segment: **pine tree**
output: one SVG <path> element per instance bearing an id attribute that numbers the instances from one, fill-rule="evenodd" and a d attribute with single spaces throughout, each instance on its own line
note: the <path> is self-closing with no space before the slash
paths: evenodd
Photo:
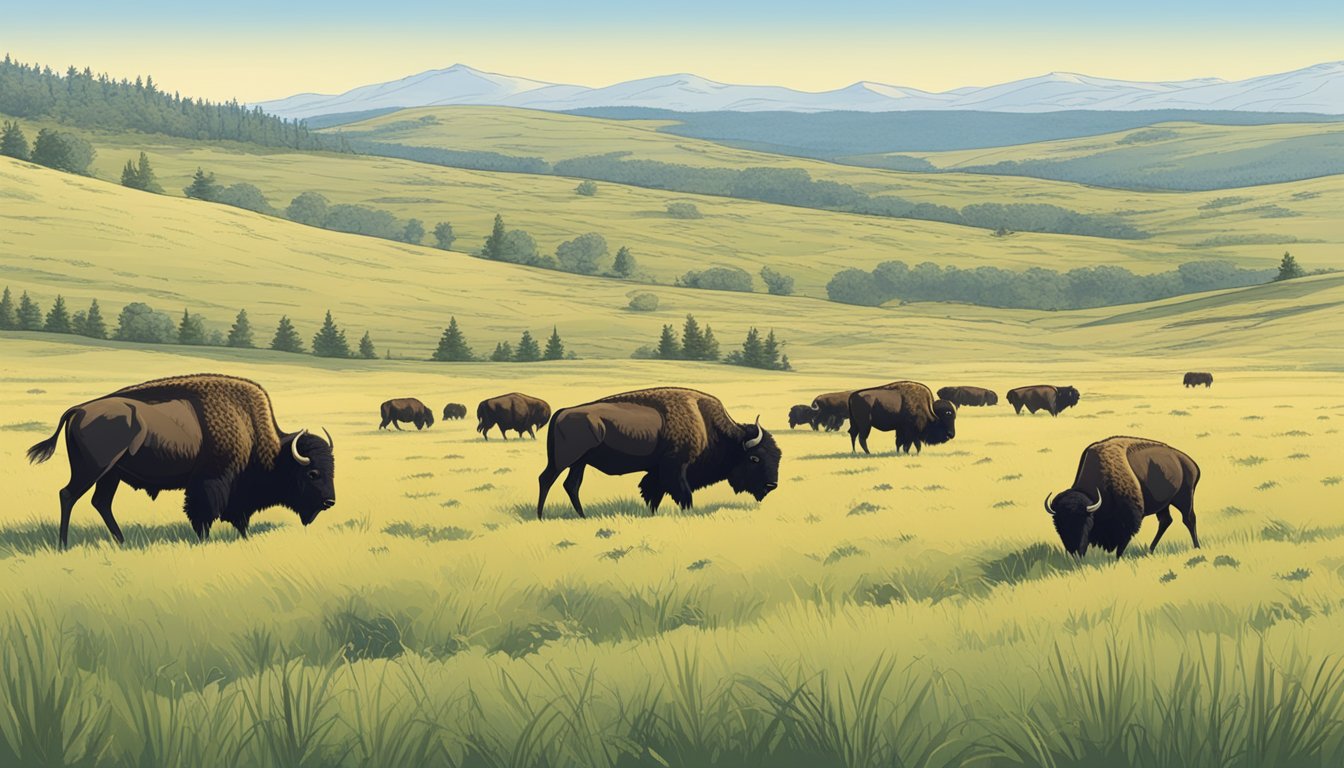
<path id="1" fill-rule="evenodd" d="M 682 345 L 672 325 L 664 324 L 656 350 L 657 359 L 681 359 L 683 355 Z"/>
<path id="2" fill-rule="evenodd" d="M 85 316 L 81 328 L 77 329 L 78 333 L 91 338 L 102 339 L 107 338 L 107 328 L 98 303 L 94 298 Z"/>
<path id="3" fill-rule="evenodd" d="M 433 232 L 436 247 L 446 250 L 450 250 L 456 238 L 450 223 L 445 221 L 435 225 Z"/>
<path id="4" fill-rule="evenodd" d="M 743 343 L 741 353 L 742 365 L 759 368 L 763 367 L 762 362 L 764 358 L 763 349 L 758 330 L 753 326 L 749 331 Z"/>
<path id="5" fill-rule="evenodd" d="M 780 348 L 773 329 L 772 329 L 766 338 L 762 347 L 761 360 L 761 367 L 772 370 L 777 370 L 780 366 Z"/>
<path id="6" fill-rule="evenodd" d="M 10 330 L 18 327 L 18 322 L 14 303 L 10 289 L 6 286 L 0 296 L 0 330 Z"/>
<path id="7" fill-rule="evenodd" d="M 704 355 L 702 359 L 708 361 L 717 361 L 720 357 L 720 345 L 714 335 L 711 327 L 706 324 L 704 332 Z"/>
<path id="8" fill-rule="evenodd" d="M 498 343 L 490 358 L 494 362 L 511 362 L 514 358 L 514 353 L 511 344 L 506 341 Z"/>
<path id="9" fill-rule="evenodd" d="M 146 154 L 143 150 L 139 155 L 138 163 L 128 160 L 123 170 L 121 180 L 122 185 L 127 187 L 155 193 L 162 193 L 162 188 L 158 183 Z"/>
<path id="10" fill-rule="evenodd" d="M 777 369 L 783 371 L 792 371 L 793 369 L 787 354 L 783 354 Z"/>
<path id="11" fill-rule="evenodd" d="M 358 353 L 359 357 L 363 359 L 377 359 L 375 347 L 367 330 L 359 342 Z"/>
<path id="12" fill-rule="evenodd" d="M 529 331 L 525 330 L 522 335 L 516 349 L 514 357 L 516 362 L 535 362 L 541 360 L 541 350 L 538 344 L 532 336 Z"/>
<path id="13" fill-rule="evenodd" d="M 71 333 L 82 336 L 86 335 L 85 331 L 87 322 L 87 316 L 86 312 L 82 310 L 77 310 L 71 317 L 70 323 L 71 329 Z"/>
<path id="14" fill-rule="evenodd" d="M 312 344 L 312 351 L 315 356 L 334 358 L 350 358 L 351 352 L 344 331 L 335 324 L 330 310 L 328 310 L 321 328 L 314 336 Z"/>
<path id="15" fill-rule="evenodd" d="M 698 323 L 692 315 L 688 313 L 682 332 L 682 356 L 688 360 L 706 360 L 705 339 Z"/>
<path id="16" fill-rule="evenodd" d="M 34 331 L 43 329 L 43 318 L 40 306 L 25 292 L 21 295 L 16 315 L 17 319 L 16 327 L 21 330 Z"/>
<path id="17" fill-rule="evenodd" d="M 270 345 L 270 349 L 283 352 L 298 353 L 304 352 L 304 347 L 301 338 L 290 320 L 287 316 L 283 316 L 278 323 L 276 331 Z"/>
<path id="18" fill-rule="evenodd" d="M 213 173 L 206 173 L 199 166 L 194 175 L 191 184 L 184 188 L 184 194 L 190 198 L 209 201 L 218 201 L 222 189 L 216 181 Z"/>
<path id="19" fill-rule="evenodd" d="M 542 356 L 544 360 L 560 360 L 565 358 L 565 349 L 561 339 L 558 333 L 558 328 L 553 325 L 553 333 L 549 338 Z"/>
<path id="20" fill-rule="evenodd" d="M 474 354 L 467 342 L 456 321 L 455 316 L 450 318 L 450 324 L 444 331 L 432 359 L 441 362 L 462 362 L 474 360 Z"/>
<path id="21" fill-rule="evenodd" d="M 71 320 L 63 297 L 58 294 L 46 318 L 43 328 L 46 332 L 61 333 L 72 333 Z"/>
<path id="22" fill-rule="evenodd" d="M 496 214 L 491 234 L 485 240 L 481 253 L 482 257 L 493 260 L 501 260 L 505 254 L 505 237 L 506 233 L 502 215 Z"/>
<path id="23" fill-rule="evenodd" d="M 0 155 L 7 156 L 26 161 L 30 159 L 30 148 L 25 135 L 17 122 L 5 121 L 0 132 Z"/>
<path id="24" fill-rule="evenodd" d="M 1273 281 L 1281 281 L 1303 277 L 1305 273 L 1296 260 L 1289 252 L 1285 252 L 1282 258 L 1278 273 Z"/>
<path id="25" fill-rule="evenodd" d="M 614 274 L 623 278 L 627 278 L 634 274 L 636 267 L 636 262 L 628 247 L 622 246 L 618 250 L 614 260 L 612 269 Z"/>
<path id="26" fill-rule="evenodd" d="M 202 320 L 199 315 L 192 315 L 185 309 L 177 330 L 177 343 L 184 345 L 204 345 L 206 341 L 206 331 Z"/>
<path id="27" fill-rule="evenodd" d="M 225 343 L 228 347 L 239 348 L 255 348 L 253 335 L 246 309 L 240 309 L 234 323 L 230 329 Z"/>

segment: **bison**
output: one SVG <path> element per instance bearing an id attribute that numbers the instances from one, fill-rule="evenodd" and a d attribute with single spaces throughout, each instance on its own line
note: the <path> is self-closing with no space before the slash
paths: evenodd
<path id="1" fill-rule="evenodd" d="M 381 420 L 379 429 L 384 429 L 390 424 L 400 431 L 400 422 L 413 423 L 418 430 L 432 426 L 434 422 L 434 417 L 431 410 L 416 398 L 398 398 L 383 402 L 380 408 Z"/>
<path id="2" fill-rule="evenodd" d="M 1188 372 L 1184 374 L 1183 383 L 1185 387 L 1194 387 L 1200 385 L 1207 387 L 1211 387 L 1213 380 L 1212 374 L 1207 372 Z"/>
<path id="3" fill-rule="evenodd" d="M 791 407 L 788 418 L 790 430 L 799 425 L 810 425 L 815 432 L 818 428 L 817 413 L 808 405 L 796 405 Z"/>
<path id="4" fill-rule="evenodd" d="M 465 418 L 468 410 L 464 404 L 456 403 L 448 403 L 444 406 L 443 413 L 443 420 L 460 420 Z"/>
<path id="5" fill-rule="evenodd" d="M 1144 516 L 1155 514 L 1160 525 L 1149 549 L 1153 551 L 1172 521 L 1170 509 L 1173 505 L 1179 509 L 1195 548 L 1199 548 L 1193 499 L 1201 469 L 1190 456 L 1164 443 L 1142 438 L 1117 436 L 1091 444 L 1082 453 L 1072 487 L 1056 496 L 1046 496 L 1045 506 L 1066 550 L 1081 558 L 1092 544 L 1115 553 L 1118 559 L 1139 530 Z"/>
<path id="6" fill-rule="evenodd" d="M 969 406 L 992 406 L 998 404 L 998 395 L 992 390 L 974 386 L 948 386 L 939 389 L 937 394 L 939 398 L 950 401 L 958 407 Z"/>
<path id="7" fill-rule="evenodd" d="M 816 423 L 829 432 L 838 431 L 849 417 L 849 397 L 853 391 L 841 391 L 818 395 L 811 403 L 812 410 L 816 412 Z"/>
<path id="8" fill-rule="evenodd" d="M 268 393 L 250 380 L 214 374 L 199 374 L 158 379 L 134 385 L 69 408 L 61 415 L 54 435 L 27 450 L 29 461 L 40 464 L 51 458 L 64 428 L 71 478 L 59 494 L 61 513 L 59 537 L 61 548 L 67 546 L 72 506 L 92 487 L 92 503 L 117 543 L 125 541 L 111 509 L 119 483 L 145 491 L 153 500 L 163 490 L 186 490 L 184 510 L 199 540 L 206 539 L 215 520 L 230 522 L 244 538 L 252 515 L 271 506 L 285 506 L 296 512 L 305 526 L 335 503 L 333 443 L 328 432 L 326 441 L 303 430 L 283 433 L 277 426 Z"/>
<path id="9" fill-rule="evenodd" d="M 924 444 L 940 444 L 955 438 L 956 406 L 946 400 L 935 400 L 930 389 L 921 383 L 909 381 L 898 381 L 880 387 L 858 390 L 851 394 L 849 402 L 851 448 L 856 451 L 855 442 L 868 454 L 867 438 L 873 429 L 896 432 L 896 448 L 908 453 L 912 444 L 918 453 Z"/>
<path id="10" fill-rule="evenodd" d="M 1014 407 L 1015 413 L 1020 414 L 1024 406 L 1032 415 L 1040 409 L 1049 412 L 1052 416 L 1056 416 L 1065 409 L 1078 404 L 1081 395 L 1076 388 L 1069 386 L 1036 385 L 1014 388 L 1007 393 L 1007 400 Z"/>
<path id="11" fill-rule="evenodd" d="M 478 421 L 477 431 L 488 441 L 488 431 L 497 426 L 505 440 L 508 440 L 506 430 L 516 431 L 520 437 L 524 434 L 530 434 L 535 440 L 535 430 L 547 423 L 551 416 L 550 406 L 543 400 L 520 393 L 513 393 L 487 399 L 480 402 L 477 409 Z"/>
<path id="12" fill-rule="evenodd" d="M 754 425 L 735 422 L 718 399 L 703 392 L 679 388 L 653 388 L 615 395 L 586 404 L 558 410 L 551 419 L 547 445 L 547 464 L 539 477 L 538 519 L 542 518 L 547 493 L 562 471 L 569 470 L 563 485 L 578 516 L 584 516 L 579 493 L 586 467 L 591 466 L 610 476 L 645 472 L 639 484 L 641 496 L 654 514 L 666 494 L 684 510 L 693 506 L 693 491 L 727 480 L 736 493 L 751 493 L 759 502 L 777 487 L 781 452 L 771 434 L 760 426 L 759 415 Z"/>

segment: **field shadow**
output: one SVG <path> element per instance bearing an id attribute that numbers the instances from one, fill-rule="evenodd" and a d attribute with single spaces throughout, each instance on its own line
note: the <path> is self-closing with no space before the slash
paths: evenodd
<path id="1" fill-rule="evenodd" d="M 821 460 L 844 459 L 870 459 L 896 457 L 904 455 L 893 449 L 888 451 L 865 453 L 861 451 L 855 452 L 847 451 L 823 454 L 808 454 L 799 456 L 798 460 Z M 908 455 L 915 458 L 917 454 L 912 453 Z"/>
<path id="2" fill-rule="evenodd" d="M 733 500 L 698 504 L 687 510 L 682 510 L 666 498 L 655 515 L 651 515 L 647 506 L 641 499 L 634 497 L 618 497 L 584 504 L 585 517 L 589 519 L 599 518 L 628 517 L 646 518 L 651 516 L 702 517 L 715 514 L 722 510 L 749 510 L 757 508 L 758 504 L 753 501 L 741 501 Z M 544 519 L 579 519 L 569 501 L 549 501 L 544 508 Z M 535 504 L 519 503 L 503 508 L 504 513 L 524 520 L 533 520 L 537 517 Z"/>
<path id="3" fill-rule="evenodd" d="M 0 559 L 16 556 L 59 551 L 59 526 L 54 523 L 28 523 L 0 528 Z M 187 522 L 148 525 L 134 523 L 121 526 L 125 540 L 120 549 L 145 550 L 154 546 L 184 543 L 197 543 L 197 538 Z M 106 543 L 116 546 L 116 542 L 103 526 L 95 524 L 71 526 L 69 540 L 72 547 L 96 545 Z M 241 539 L 230 525 L 217 523 L 205 543 L 232 542 Z M 262 522 L 249 526 L 249 538 L 283 527 L 283 524 Z"/>

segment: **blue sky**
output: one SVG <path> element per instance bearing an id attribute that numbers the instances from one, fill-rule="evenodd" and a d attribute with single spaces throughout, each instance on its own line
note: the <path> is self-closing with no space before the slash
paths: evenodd
<path id="1" fill-rule="evenodd" d="M 641 2 L 375 3 L 334 0 L 322 3 L 242 0 L 211 6 L 156 0 L 128 4 L 77 0 L 59 3 L 17 2 L 4 10 L 0 46 L 20 59 L 62 67 L 72 63 L 121 76 L 148 72 L 167 87 L 215 98 L 265 99 L 302 91 L 332 92 L 460 62 L 484 69 L 545 80 L 600 85 L 641 76 L 689 71 L 722 81 L 782 84 L 809 90 L 836 88 L 864 79 L 936 90 L 989 83 L 1061 70 L 1130 79 L 1240 78 L 1344 58 L 1344 2 L 1286 1 L 1267 3 L 1129 1 L 1103 4 L 1068 2 L 832 2 Z"/>

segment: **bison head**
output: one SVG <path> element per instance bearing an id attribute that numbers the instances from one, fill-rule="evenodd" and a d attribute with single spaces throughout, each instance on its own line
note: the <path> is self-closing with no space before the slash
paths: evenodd
<path id="1" fill-rule="evenodd" d="M 778 486 L 778 468 L 782 454 L 771 434 L 762 428 L 758 417 L 754 425 L 741 425 L 744 436 L 741 446 L 742 456 L 729 473 L 728 480 L 733 490 L 738 493 L 746 492 L 752 494 L 759 502 Z"/>
<path id="2" fill-rule="evenodd" d="M 946 386 L 937 390 L 937 396 L 942 399 L 951 400 L 958 394 L 958 388 L 953 386 Z"/>
<path id="3" fill-rule="evenodd" d="M 1100 491 L 1096 491 L 1097 498 L 1095 502 L 1083 492 L 1071 489 L 1052 498 L 1048 495 L 1045 502 L 1046 511 L 1051 515 L 1054 525 L 1063 545 L 1067 552 L 1078 557 L 1084 556 L 1089 546 L 1091 533 L 1095 519 L 1094 514 L 1100 507 L 1102 502 Z"/>
<path id="4" fill-rule="evenodd" d="M 1074 386 L 1061 386 L 1056 388 L 1056 408 L 1061 411 L 1069 407 L 1077 405 L 1080 399 L 1080 393 Z"/>
<path id="5" fill-rule="evenodd" d="M 552 413 L 549 405 L 543 402 L 532 405 L 531 424 L 539 428 L 546 426 L 551 417 Z"/>
<path id="6" fill-rule="evenodd" d="M 791 429 L 802 424 L 810 424 L 815 417 L 813 408 L 806 405 L 795 405 L 790 409 L 789 416 L 789 425 Z"/>
<path id="7" fill-rule="evenodd" d="M 948 442 L 955 437 L 956 406 L 951 401 L 940 399 L 933 403 L 934 420 L 925 427 L 922 437 L 923 442 L 932 445 Z"/>
<path id="8" fill-rule="evenodd" d="M 284 439 L 285 450 L 277 461 L 277 470 L 287 476 L 288 482 L 283 484 L 282 503 L 295 511 L 305 526 L 310 524 L 320 512 L 336 504 L 334 481 L 334 444 L 325 429 L 326 440 L 311 434 L 305 429 Z"/>

